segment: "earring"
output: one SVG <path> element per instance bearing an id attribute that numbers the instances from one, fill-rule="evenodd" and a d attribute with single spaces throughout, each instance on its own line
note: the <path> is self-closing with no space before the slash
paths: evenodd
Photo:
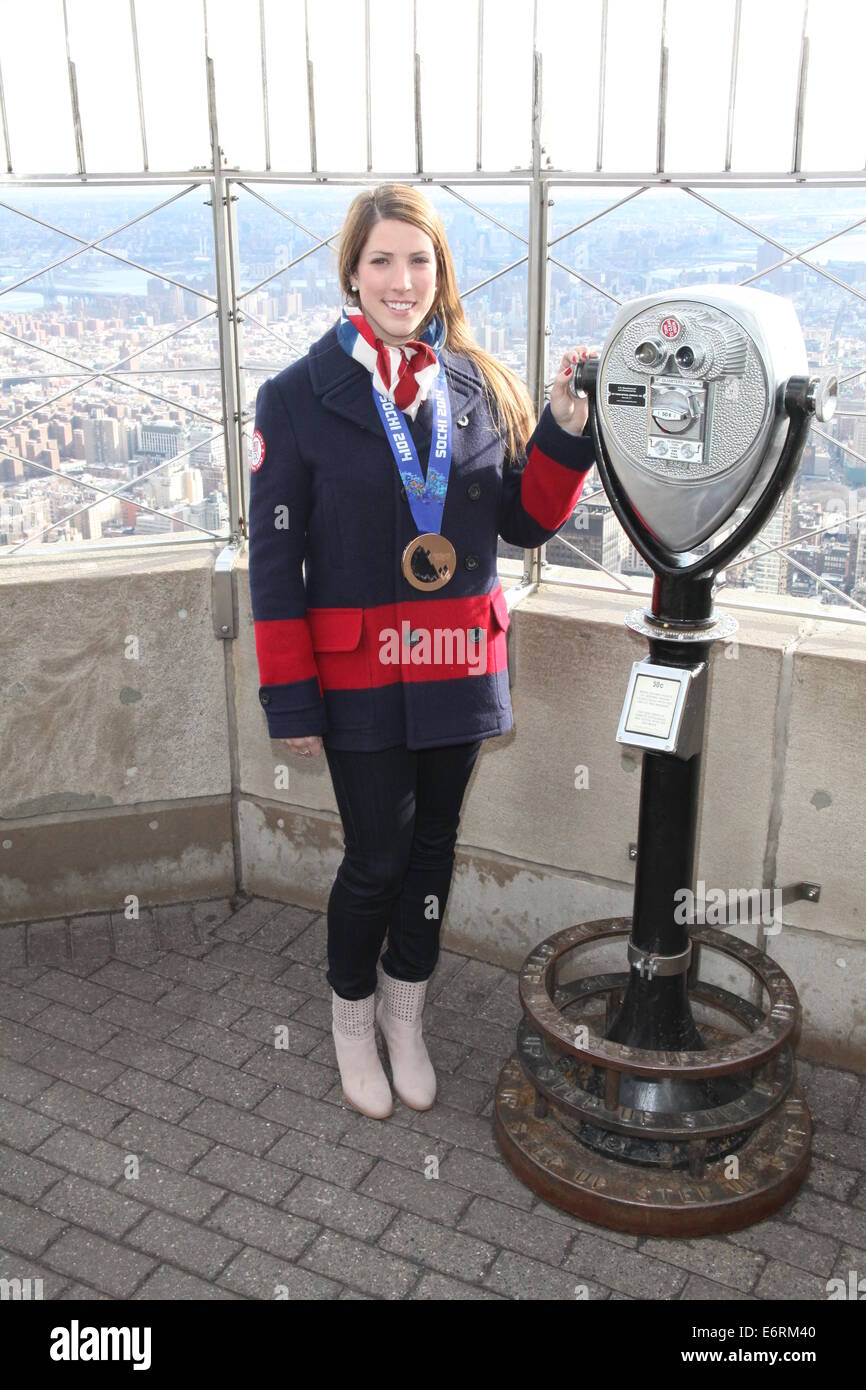
<path id="1" fill-rule="evenodd" d="M 350 287 L 353 292 L 357 292 L 358 291 L 358 287 L 357 285 L 353 285 Z"/>

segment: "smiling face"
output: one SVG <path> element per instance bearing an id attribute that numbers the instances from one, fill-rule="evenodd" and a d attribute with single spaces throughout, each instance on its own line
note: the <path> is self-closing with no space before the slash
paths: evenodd
<path id="1" fill-rule="evenodd" d="M 434 245 L 429 236 L 414 224 L 392 219 L 382 219 L 373 226 L 354 270 L 351 283 L 357 284 L 361 309 L 377 337 L 389 345 L 399 346 L 414 338 L 433 305 L 436 293 L 436 262 Z"/>

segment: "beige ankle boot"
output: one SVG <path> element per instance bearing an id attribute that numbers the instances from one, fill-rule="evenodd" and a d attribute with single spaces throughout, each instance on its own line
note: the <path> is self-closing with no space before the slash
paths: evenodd
<path id="1" fill-rule="evenodd" d="M 394 1090 L 402 1102 L 410 1108 L 421 1111 L 431 1108 L 436 1096 L 436 1076 L 422 1037 L 422 1017 L 428 981 L 410 982 L 394 979 L 383 970 L 383 990 L 375 1013 L 387 1048 L 392 1073 Z"/>
<path id="2" fill-rule="evenodd" d="M 332 1030 L 344 1097 L 350 1106 L 370 1118 L 381 1119 L 393 1114 L 393 1096 L 376 1047 L 374 1021 L 375 993 L 358 1001 L 344 999 L 332 990 Z"/>

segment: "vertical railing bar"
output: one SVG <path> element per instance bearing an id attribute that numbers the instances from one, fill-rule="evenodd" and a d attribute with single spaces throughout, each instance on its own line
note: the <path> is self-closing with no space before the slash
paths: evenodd
<path id="1" fill-rule="evenodd" d="M 599 82 L 596 166 L 597 173 L 601 171 L 603 166 L 603 154 L 606 84 L 607 39 L 608 19 L 608 0 L 602 0 L 601 20 Z"/>
<path id="2" fill-rule="evenodd" d="M 265 168 L 269 173 L 271 169 L 270 135 L 269 128 L 269 102 L 266 34 L 266 26 L 264 8 L 264 0 L 259 0 L 259 18 L 263 108 L 263 117 L 265 152 Z"/>
<path id="3" fill-rule="evenodd" d="M 0 123 L 2 126 L 6 163 L 6 171 L 11 174 L 13 170 L 5 101 L 5 95 L 2 74 L 2 65 L 0 65 Z"/>
<path id="4" fill-rule="evenodd" d="M 75 63 L 70 61 L 69 68 L 70 86 L 73 110 L 74 135 L 75 139 L 79 174 L 86 175 L 86 170 L 83 141 L 77 85 L 77 75 Z"/>
<path id="5" fill-rule="evenodd" d="M 365 0 L 364 9 L 364 19 L 365 31 L 364 35 L 365 53 L 365 107 L 366 129 L 366 156 L 367 172 L 372 172 L 372 134 L 371 111 L 371 38 L 370 15 L 370 0 Z"/>
<path id="6" fill-rule="evenodd" d="M 240 481 L 240 454 L 237 431 L 240 427 L 240 411 L 235 392 L 235 376 L 233 342 L 233 317 L 228 278 L 227 211 L 227 188 L 219 142 L 213 59 L 206 55 L 208 110 L 212 160 L 212 201 L 218 331 L 224 411 L 224 435 L 230 534 L 239 535 L 240 513 L 239 485 Z"/>
<path id="7" fill-rule="evenodd" d="M 218 131 L 218 126 L 216 108 L 215 85 L 213 78 L 213 67 L 212 60 L 209 54 L 209 38 L 207 0 L 202 0 L 203 36 L 206 76 L 206 95 L 208 103 L 209 131 L 211 142 L 211 164 L 214 169 L 214 133 Z M 218 331 L 222 334 L 219 305 L 219 273 L 217 268 L 216 282 L 217 298 L 217 315 Z M 216 199 L 214 194 L 213 203 L 214 218 L 216 215 Z M 217 144 L 217 156 L 221 152 Z M 215 238 L 215 249 L 217 244 Z M 223 402 L 225 398 L 223 393 Z"/>
<path id="8" fill-rule="evenodd" d="M 135 0 L 129 0 L 130 6 L 130 20 L 136 82 L 137 96 L 142 151 L 143 171 L 147 172 L 149 168 L 146 137 L 146 128 L 141 75 L 141 71 L 135 5 Z"/>
<path id="9" fill-rule="evenodd" d="M 210 95 L 209 42 L 207 0 L 202 0 L 203 24 L 204 53 L 206 65 L 206 73 L 207 93 L 209 99 Z"/>
<path id="10" fill-rule="evenodd" d="M 666 125 L 667 109 L 668 77 L 667 20 L 667 0 L 663 0 L 659 69 L 658 106 L 657 149 L 656 173 L 664 173 L 665 165 Z"/>
<path id="11" fill-rule="evenodd" d="M 529 234 L 529 260 L 528 309 L 529 321 L 527 373 L 529 394 L 538 413 L 543 407 L 543 385 L 546 373 L 541 365 L 541 339 L 544 324 L 543 303 L 541 284 L 546 266 L 547 247 L 546 236 L 543 244 L 544 258 L 540 255 L 541 235 L 544 230 L 541 205 L 543 185 L 540 175 L 541 145 L 541 112 L 540 108 L 542 56 L 538 49 L 533 49 L 532 167 L 533 171 L 532 199 Z"/>
<path id="12" fill-rule="evenodd" d="M 62 0 L 62 5 L 65 39 L 66 54 L 72 112 L 74 138 L 79 175 L 86 174 L 82 129 L 81 125 L 75 65 L 71 58 L 67 15 L 66 0 Z"/>
<path id="13" fill-rule="evenodd" d="M 483 34 L 484 0 L 477 0 L 477 80 L 476 103 L 476 168 L 479 172 L 482 168 L 482 113 L 483 91 Z"/>
<path id="14" fill-rule="evenodd" d="M 233 515 L 231 501 L 229 515 L 229 544 L 238 556 L 244 543 L 249 549 L 248 498 L 251 472 L 244 464 L 242 405 L 243 399 L 241 358 L 243 335 L 237 310 L 236 292 L 239 284 L 239 248 L 236 211 L 238 197 L 232 193 L 233 183 L 230 179 L 225 185 L 226 198 L 223 222 L 226 238 L 228 278 L 227 285 L 230 296 L 230 337 L 235 376 L 232 384 L 235 397 L 234 428 L 230 431 L 237 448 L 236 488 L 235 492 L 236 510 Z M 231 668 L 235 658 L 227 644 L 225 651 L 226 698 L 228 702 L 230 806 L 236 882 L 241 883 L 244 878 L 240 816 L 240 767 L 238 698 Z M 216 635 L 236 636 L 236 618 L 230 609 L 215 622 Z M 231 600 L 233 609 L 236 601 L 232 594 Z M 236 585 L 233 579 L 230 588 L 235 589 Z"/>
<path id="15" fill-rule="evenodd" d="M 413 68 L 415 144 L 416 172 L 420 174 L 423 169 L 423 151 L 422 128 L 420 55 L 418 49 L 418 25 L 417 0 L 413 0 Z"/>
<path id="16" fill-rule="evenodd" d="M 317 172 L 316 128 L 315 115 L 314 73 L 310 55 L 310 40 L 309 31 L 308 0 L 304 0 L 304 23 L 308 100 L 309 139 L 310 147 L 310 162 L 311 172 Z"/>
<path id="17" fill-rule="evenodd" d="M 528 292 L 527 319 L 527 386 L 536 413 L 539 417 L 544 407 L 544 385 L 546 377 L 546 337 L 549 198 L 547 181 L 541 178 L 542 130 L 542 55 L 538 46 L 538 3 L 534 0 L 533 27 L 531 114 L 531 159 L 532 181 L 530 189 L 528 262 L 527 286 Z M 544 546 L 524 551 L 523 583 L 539 583 L 544 559 Z"/>
<path id="18" fill-rule="evenodd" d="M 792 163 L 792 173 L 797 174 L 801 173 L 802 163 L 803 136 L 808 70 L 809 51 L 808 22 L 808 0 L 804 0 L 804 7 L 795 111 Z"/>
<path id="19" fill-rule="evenodd" d="M 247 519 L 247 499 L 245 494 L 249 476 L 248 470 L 242 466 L 244 458 L 243 441 L 243 408 L 245 397 L 244 332 L 241 326 L 244 317 L 238 312 L 238 292 L 240 284 L 240 252 L 237 225 L 237 197 L 229 196 L 226 206 L 227 240 L 229 275 L 229 287 L 231 298 L 231 316 L 233 332 L 236 414 L 236 434 L 240 466 L 238 474 L 238 504 L 239 508 L 238 533 L 240 533 L 240 518 Z M 227 188 L 229 194 L 233 185 L 229 184 Z"/>
<path id="20" fill-rule="evenodd" d="M 725 157 L 725 171 L 730 172 L 732 164 L 732 154 L 736 96 L 738 73 L 739 54 L 742 8 L 742 0 L 735 0 L 735 9 L 732 47 Z"/>

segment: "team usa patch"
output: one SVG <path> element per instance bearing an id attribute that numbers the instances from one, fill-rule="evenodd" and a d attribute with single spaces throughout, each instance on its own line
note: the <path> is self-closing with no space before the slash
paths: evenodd
<path id="1" fill-rule="evenodd" d="M 260 431 L 257 428 L 253 433 L 251 451 L 252 455 L 251 464 L 252 471 L 257 471 L 262 466 L 265 456 L 265 441 Z"/>

